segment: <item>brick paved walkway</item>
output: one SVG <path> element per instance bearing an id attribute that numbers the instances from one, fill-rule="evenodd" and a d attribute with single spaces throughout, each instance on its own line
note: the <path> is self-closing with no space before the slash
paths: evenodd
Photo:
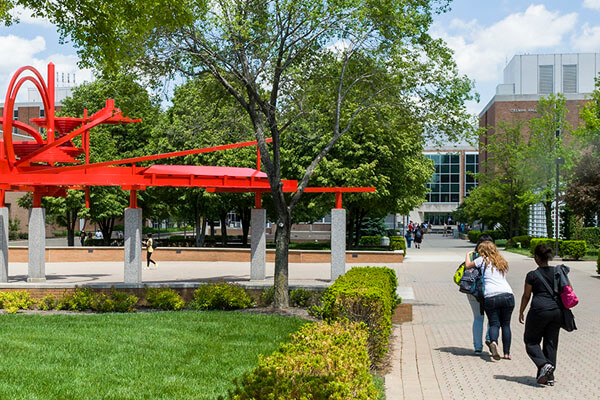
<path id="1" fill-rule="evenodd" d="M 534 260 L 519 255 L 503 252 L 510 265 L 508 279 L 515 293 L 516 305 L 512 320 L 512 361 L 493 361 L 487 352 L 480 356 L 473 354 L 471 330 L 472 312 L 464 294 L 459 293 L 451 277 L 467 251 L 473 247 L 468 242 L 426 235 L 422 250 L 409 249 L 408 257 L 398 270 L 399 286 L 412 287 L 415 294 L 413 323 L 395 326 L 392 347 L 392 370 L 386 378 L 387 400 L 406 399 L 594 399 L 600 398 L 600 386 L 598 382 L 600 345 L 594 335 L 600 332 L 600 277 L 595 272 L 595 262 L 566 262 L 571 268 L 570 277 L 580 301 L 574 312 L 579 330 L 570 333 L 561 330 L 555 387 L 541 387 L 534 380 L 535 367 L 525 352 L 523 341 L 523 326 L 518 321 L 518 310 L 526 273 L 535 268 Z"/>

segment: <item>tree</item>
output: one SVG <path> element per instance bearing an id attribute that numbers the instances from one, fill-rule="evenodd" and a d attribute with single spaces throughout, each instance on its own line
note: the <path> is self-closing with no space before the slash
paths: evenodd
<path id="1" fill-rule="evenodd" d="M 536 202 L 528 184 L 527 177 L 529 161 L 527 157 L 529 153 L 529 146 L 522 132 L 523 124 L 518 122 L 513 124 L 499 123 L 495 130 L 488 133 L 488 143 L 483 147 L 488 154 L 487 161 L 482 162 L 484 172 L 477 175 L 480 184 L 478 188 L 470 193 L 466 200 L 465 211 L 472 221 L 481 218 L 483 222 L 489 225 L 500 223 L 510 237 L 518 236 L 521 232 L 524 220 L 523 216 L 527 216 L 527 207 Z"/>
<path id="2" fill-rule="evenodd" d="M 141 70 L 155 77 L 176 73 L 188 78 L 210 73 L 234 97 L 248 114 L 259 146 L 261 159 L 269 180 L 276 216 L 275 307 L 288 306 L 288 255 L 292 214 L 319 163 L 326 157 L 340 137 L 348 131 L 359 113 L 388 101 L 390 92 L 411 107 L 412 111 L 426 122 L 425 134 L 429 136 L 445 133 L 454 136 L 466 130 L 464 100 L 470 98 L 472 84 L 468 79 L 458 76 L 451 52 L 441 40 L 435 40 L 427 34 L 434 14 L 448 10 L 448 0 L 406 0 L 350 2 L 278 0 L 241 2 L 224 0 L 213 3 L 173 0 L 143 0 L 124 2 L 108 0 L 64 0 L 60 2 L 40 2 L 36 0 L 17 0 L 54 22 L 63 37 L 69 37 L 78 49 L 84 63 L 105 70 L 127 66 Z M 334 117 L 327 133 L 328 141 L 307 166 L 296 193 L 286 197 L 282 189 L 281 153 L 282 134 L 289 126 L 302 120 L 304 112 L 294 115 L 285 112 L 287 102 L 291 97 L 302 98 L 303 82 L 298 72 L 304 69 L 308 75 L 320 71 L 322 58 L 336 54 L 337 68 L 334 75 L 322 77 L 335 81 L 337 89 L 329 101 Z M 381 67 L 372 72 L 348 78 L 348 64 L 356 57 L 365 57 Z M 352 104 L 346 102 L 349 93 L 360 91 L 360 101 Z M 266 145 L 267 135 L 273 139 L 271 148 Z"/>
<path id="3" fill-rule="evenodd" d="M 120 74 L 80 85 L 73 90 L 71 97 L 65 99 L 59 115 L 81 117 L 85 108 L 93 113 L 104 107 L 106 99 L 112 98 L 125 115 L 134 118 L 142 118 L 143 122 L 135 124 L 102 125 L 95 128 L 90 135 L 90 162 L 98 162 L 138 156 L 145 154 L 145 149 L 151 136 L 151 130 L 159 115 L 159 109 L 157 100 L 151 97 L 146 89 L 138 83 L 133 75 L 127 74 Z M 90 218 L 98 224 L 103 234 L 105 244 L 109 245 L 116 218 L 121 218 L 123 214 L 123 209 L 128 206 L 128 193 L 117 187 L 91 187 L 90 192 L 91 201 L 89 213 Z M 84 208 L 84 201 L 83 196 L 77 196 L 70 202 L 65 203 L 65 212 L 72 215 L 76 211 Z M 143 207 L 144 194 L 140 194 L 140 201 Z"/>
<path id="4" fill-rule="evenodd" d="M 254 136 L 250 120 L 237 101 L 211 75 L 203 75 L 175 88 L 172 104 L 154 131 L 153 152 L 164 152 L 213 146 L 237 142 L 251 141 Z M 202 189 L 189 190 L 165 189 L 160 191 L 168 196 L 173 191 L 179 194 L 179 200 L 194 204 L 193 208 L 181 207 L 180 211 L 194 215 L 199 231 L 207 217 L 220 220 L 224 229 L 228 211 L 235 210 L 242 220 L 243 244 L 247 244 L 250 219 L 250 210 L 254 204 L 254 196 L 248 193 L 216 194 L 207 193 Z M 188 156 L 183 159 L 185 163 L 197 165 L 232 166 L 256 168 L 257 148 L 247 147 L 238 149 Z M 226 230 L 222 229 L 223 243 L 226 244 Z M 181 159 L 172 159 L 165 162 L 181 163 Z"/>
<path id="5" fill-rule="evenodd" d="M 538 101 L 537 110 L 539 116 L 529 121 L 529 131 L 530 137 L 528 145 L 527 158 L 529 162 L 524 175 L 533 189 L 539 196 L 545 209 L 547 233 L 548 237 L 554 237 L 554 224 L 552 218 L 552 205 L 555 200 L 556 178 L 555 174 L 556 166 L 556 161 L 559 157 L 564 160 L 563 175 L 573 166 L 572 140 L 573 128 L 566 118 L 568 111 L 566 107 L 566 97 L 560 93 L 556 95 L 552 94 L 542 98 Z"/>

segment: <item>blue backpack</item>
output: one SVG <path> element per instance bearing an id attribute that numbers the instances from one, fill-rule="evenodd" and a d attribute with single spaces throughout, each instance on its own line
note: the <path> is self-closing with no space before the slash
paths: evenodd
<path id="1" fill-rule="evenodd" d="M 463 293 L 470 294 L 478 298 L 482 298 L 484 291 L 484 278 L 485 268 L 473 267 L 475 268 L 465 268 L 465 269 L 459 283 L 459 291 Z"/>

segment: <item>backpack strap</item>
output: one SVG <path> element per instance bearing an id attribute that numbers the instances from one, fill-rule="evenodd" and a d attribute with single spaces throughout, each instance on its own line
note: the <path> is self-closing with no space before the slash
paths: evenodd
<path id="1" fill-rule="evenodd" d="M 548 282 L 544 276 L 543 276 L 539 270 L 540 269 L 536 269 L 535 272 L 538 277 L 541 281 L 549 293 L 555 301 L 559 301 L 558 300 L 556 293 L 550 286 Z"/>

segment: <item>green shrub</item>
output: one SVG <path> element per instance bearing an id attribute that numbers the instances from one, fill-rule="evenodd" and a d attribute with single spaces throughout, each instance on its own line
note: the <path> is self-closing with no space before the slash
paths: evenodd
<path id="1" fill-rule="evenodd" d="M 467 233 L 470 242 L 475 243 L 479 240 L 479 236 L 481 235 L 481 231 L 472 230 Z"/>
<path id="2" fill-rule="evenodd" d="M 110 295 L 102 294 L 97 294 L 96 293 L 91 305 L 91 310 L 99 312 L 132 312 L 136 310 L 135 306 L 139 300 L 137 296 L 129 295 L 126 293 L 117 291 L 113 288 Z"/>
<path id="3" fill-rule="evenodd" d="M 404 250 L 404 255 L 406 255 L 406 252 L 407 248 L 405 238 L 402 236 L 390 236 L 390 245 L 389 247 L 391 251 L 400 250 Z"/>
<path id="4" fill-rule="evenodd" d="M 290 295 L 290 301 L 293 306 L 302 307 L 307 307 L 311 304 L 312 294 L 311 292 L 307 290 L 302 288 L 291 290 Z"/>
<path id="5" fill-rule="evenodd" d="M 275 291 L 273 286 L 263 290 L 260 295 L 260 305 L 263 306 L 269 306 L 273 304 L 274 300 L 274 295 Z"/>
<path id="6" fill-rule="evenodd" d="M 59 310 L 80 311 L 85 311 L 92 310 L 92 304 L 96 295 L 96 293 L 92 289 L 88 288 L 76 288 L 73 293 L 64 293 L 62 297 L 59 300 L 56 308 Z"/>
<path id="7" fill-rule="evenodd" d="M 170 288 L 146 288 L 146 299 L 152 308 L 164 310 L 174 310 L 176 311 L 182 309 L 185 305 L 185 303 L 181 297 L 177 292 Z"/>
<path id="8" fill-rule="evenodd" d="M 516 236 L 510 239 L 510 247 L 517 247 L 517 243 L 521 243 L 521 248 L 525 249 L 530 248 L 530 242 L 532 238 L 531 236 L 526 235 L 522 235 L 520 236 Z"/>
<path id="9" fill-rule="evenodd" d="M 597 263 L 597 273 L 600 274 L 600 251 L 598 252 Z"/>
<path id="10" fill-rule="evenodd" d="M 229 398 L 235 400 L 270 399 L 377 399 L 379 395 L 369 371 L 369 359 L 366 347 L 368 335 L 363 324 L 337 322 L 330 324 L 321 322 L 304 325 L 292 338 L 290 342 L 281 345 L 280 349 L 267 358 L 260 357 L 258 366 L 235 384 L 235 389 L 229 392 Z"/>
<path id="11" fill-rule="evenodd" d="M 586 242 L 582 240 L 579 241 L 575 240 L 564 240 L 559 242 L 559 255 L 564 258 L 569 258 L 577 260 L 585 256 L 586 252 Z"/>
<path id="12" fill-rule="evenodd" d="M 577 230 L 576 235 L 577 240 L 585 240 L 588 247 L 600 248 L 600 227 L 585 227 Z"/>
<path id="13" fill-rule="evenodd" d="M 194 293 L 194 299 L 190 305 L 191 308 L 203 310 L 226 310 L 243 309 L 252 306 L 254 302 L 245 289 L 239 285 L 222 282 L 214 284 L 207 284 L 199 287 Z"/>
<path id="14" fill-rule="evenodd" d="M 97 293 L 90 288 L 76 288 L 73 293 L 65 293 L 58 301 L 55 308 L 59 310 L 80 311 L 113 312 L 131 312 L 135 310 L 135 305 L 139 299 L 135 296 L 116 291 L 113 287 L 110 295 Z"/>
<path id="15" fill-rule="evenodd" d="M 363 236 L 360 238 L 359 245 L 362 246 L 380 246 L 381 242 L 381 237 L 383 236 Z"/>
<path id="16" fill-rule="evenodd" d="M 396 294 L 397 280 L 394 270 L 380 267 L 355 267 L 337 279 L 334 284 L 327 289 L 321 298 L 321 306 L 316 306 L 310 309 L 311 314 L 318 316 L 328 321 L 333 321 L 341 319 L 347 319 L 351 321 L 363 322 L 367 325 L 369 333 L 369 355 L 374 365 L 379 363 L 386 352 L 391 330 L 391 315 L 399 301 Z"/>
<path id="17" fill-rule="evenodd" d="M 38 309 L 46 311 L 56 309 L 58 301 L 55 295 L 48 294 L 41 299 L 38 304 Z"/>
<path id="18" fill-rule="evenodd" d="M 530 252 L 533 256 L 535 248 L 536 247 L 541 244 L 545 244 L 553 248 L 554 250 L 555 243 L 555 239 L 543 238 L 532 238 L 530 241 Z M 559 249 L 560 247 L 560 241 L 562 240 L 559 240 Z"/>
<path id="19" fill-rule="evenodd" d="M 30 293 L 26 291 L 15 291 L 13 292 L 0 292 L 0 308 L 4 309 L 9 313 L 15 313 L 19 310 L 25 310 L 36 304 L 35 300 L 32 299 Z"/>

